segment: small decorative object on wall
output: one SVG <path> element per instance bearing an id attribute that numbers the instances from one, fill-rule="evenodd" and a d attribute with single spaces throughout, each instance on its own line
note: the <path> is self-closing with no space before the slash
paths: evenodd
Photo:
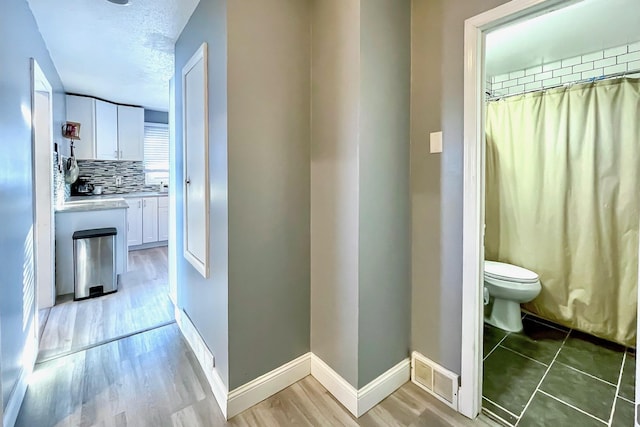
<path id="1" fill-rule="evenodd" d="M 71 139 L 73 144 L 73 140 L 80 140 L 80 130 L 81 124 L 77 122 L 65 122 L 62 127 L 62 135 L 66 138 Z"/>

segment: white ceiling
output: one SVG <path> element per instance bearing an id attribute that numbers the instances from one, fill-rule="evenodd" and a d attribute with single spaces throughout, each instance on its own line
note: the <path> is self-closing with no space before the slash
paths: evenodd
<path id="1" fill-rule="evenodd" d="M 168 111 L 169 101 L 169 82 L 174 70 L 174 43 L 200 0 L 132 0 L 128 6 L 119 6 L 103 0 L 28 0 L 42 35 L 67 92 L 94 96 L 118 103 L 136 105 L 155 110 Z"/>
<path id="2" fill-rule="evenodd" d="M 494 76 L 538 65 L 614 47 L 640 40 L 640 0 L 584 0 L 555 11 L 499 29 L 487 35 L 486 44 L 486 71 L 488 76 Z"/>

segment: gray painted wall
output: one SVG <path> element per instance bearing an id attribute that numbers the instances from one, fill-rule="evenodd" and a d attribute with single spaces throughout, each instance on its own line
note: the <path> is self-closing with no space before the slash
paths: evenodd
<path id="1" fill-rule="evenodd" d="M 312 73 L 311 223 L 311 350 L 354 387 L 358 384 L 358 155 L 360 68 L 360 1 L 316 0 L 313 2 Z"/>
<path id="2" fill-rule="evenodd" d="M 225 385 L 229 386 L 228 321 L 228 206 L 227 131 L 227 0 L 201 0 L 176 43 L 176 56 L 175 60 L 176 140 L 171 149 L 176 165 L 172 189 L 180 206 L 183 197 L 182 188 L 183 160 L 182 139 L 182 69 L 204 41 L 208 43 L 209 154 L 210 182 L 210 279 L 205 279 L 184 259 L 183 252 L 182 232 L 183 226 L 182 209 L 178 209 L 177 221 L 178 239 L 176 243 L 178 290 L 178 303 L 187 313 L 216 358 L 216 368 Z"/>
<path id="3" fill-rule="evenodd" d="M 362 387 L 404 359 L 409 356 L 411 319 L 410 238 L 410 181 L 409 160 L 411 7 L 411 0 L 367 0 L 361 2 L 360 42 L 361 50 L 361 100 L 359 157 L 359 274 L 358 387 Z"/>
<path id="4" fill-rule="evenodd" d="M 144 118 L 145 122 L 150 123 L 157 123 L 168 124 L 169 117 L 169 113 L 161 111 L 144 109 Z"/>
<path id="5" fill-rule="evenodd" d="M 328 1 L 314 1 L 312 87 L 312 297 L 312 351 L 355 387 L 361 388 L 409 355 L 410 339 L 410 200 L 409 171 L 410 19 L 411 5 L 409 0 Z"/>
<path id="6" fill-rule="evenodd" d="M 33 226 L 31 124 L 23 112 L 31 112 L 31 73 L 30 58 L 35 57 L 54 89 L 54 139 L 58 141 L 57 132 L 65 116 L 64 89 L 35 22 L 26 0 L 3 0 L 0 13 L 0 63 L 2 67 L 0 74 L 0 134 L 2 138 L 0 145 L 0 232 L 0 268 L 2 272 L 0 305 L 2 389 L 3 409 L 7 404 L 8 398 L 23 369 L 21 360 L 29 331 L 33 324 L 33 316 L 29 313 L 27 325 L 23 324 L 23 310 L 34 311 L 33 301 L 24 304 L 23 287 L 33 276 L 31 231 Z"/>
<path id="7" fill-rule="evenodd" d="M 229 192 L 229 329 L 230 389 L 236 388 L 308 352 L 310 348 L 309 316 L 310 290 L 309 254 L 310 164 L 310 2 L 306 0 L 246 0 L 228 3 L 228 126 Z"/>
<path id="8" fill-rule="evenodd" d="M 411 151 L 412 245 L 412 348 L 454 372 L 460 373 L 462 298 L 463 126 L 463 74 L 464 20 L 507 2 L 504 0 L 413 0 L 412 25 Z M 443 154 L 428 154 L 428 133 L 443 130 Z"/>

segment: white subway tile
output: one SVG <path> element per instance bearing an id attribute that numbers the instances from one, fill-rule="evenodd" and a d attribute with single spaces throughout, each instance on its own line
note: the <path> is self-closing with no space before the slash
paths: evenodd
<path id="1" fill-rule="evenodd" d="M 527 76 L 540 73 L 542 72 L 542 66 L 537 66 L 525 70 L 525 75 Z"/>
<path id="2" fill-rule="evenodd" d="M 520 93 L 524 92 L 524 85 L 517 85 L 519 86 L 514 86 L 509 88 L 508 91 L 509 94 L 513 94 Z"/>
<path id="3" fill-rule="evenodd" d="M 630 62 L 638 60 L 640 60 L 640 51 L 635 51 L 637 52 L 630 53 L 623 55 L 618 56 L 617 58 L 617 62 L 618 64 L 626 62 Z"/>
<path id="4" fill-rule="evenodd" d="M 640 73 L 634 73 L 636 74 L 631 74 L 627 75 L 627 77 L 634 78 L 640 78 Z"/>
<path id="5" fill-rule="evenodd" d="M 492 96 L 497 97 L 501 97 L 505 96 L 509 94 L 508 90 L 504 89 L 500 90 L 497 90 L 493 92 Z"/>
<path id="6" fill-rule="evenodd" d="M 562 83 L 561 78 L 562 77 L 555 77 L 557 78 L 553 78 L 547 79 L 542 81 L 543 85 L 543 87 L 551 87 L 559 85 Z"/>
<path id="7" fill-rule="evenodd" d="M 640 70 L 640 59 L 639 61 L 635 61 L 627 63 L 627 71 L 632 72 L 634 72 Z"/>
<path id="8" fill-rule="evenodd" d="M 600 51 L 585 55 L 582 56 L 582 62 L 584 63 L 603 59 L 604 56 L 603 51 Z"/>
<path id="9" fill-rule="evenodd" d="M 582 78 L 580 73 L 575 73 L 577 74 L 572 74 L 563 76 L 561 80 L 561 82 L 562 84 L 575 82 L 581 80 L 581 78 Z"/>
<path id="10" fill-rule="evenodd" d="M 541 89 L 542 87 L 542 81 L 535 81 L 525 85 L 525 90 L 529 91 L 530 90 Z"/>
<path id="11" fill-rule="evenodd" d="M 504 86 L 503 85 L 502 83 L 493 83 L 491 86 L 492 91 L 493 90 L 500 89 Z"/>
<path id="12" fill-rule="evenodd" d="M 572 58 L 570 58 L 562 60 L 562 67 L 568 67 L 573 66 L 579 64 L 581 64 L 582 61 L 580 56 Z"/>
<path id="13" fill-rule="evenodd" d="M 540 81 L 551 78 L 552 76 L 552 71 L 547 71 L 549 72 L 540 73 L 535 75 L 535 79 L 536 81 Z"/>
<path id="14" fill-rule="evenodd" d="M 525 74 L 524 70 L 519 70 L 521 71 L 516 71 L 509 73 L 509 78 L 511 79 L 515 79 L 520 78 L 525 76 Z"/>
<path id="15" fill-rule="evenodd" d="M 543 70 L 544 72 L 556 70 L 562 67 L 561 62 L 562 61 L 558 61 L 556 62 L 555 62 L 543 65 Z"/>
<path id="16" fill-rule="evenodd" d="M 495 83 L 500 83 L 509 80 L 509 74 L 501 74 L 503 75 L 499 75 L 492 78 L 492 82 Z"/>
<path id="17" fill-rule="evenodd" d="M 633 43 L 628 45 L 628 52 L 631 52 L 640 51 L 640 41 Z"/>
<path id="18" fill-rule="evenodd" d="M 627 71 L 627 65 L 628 64 L 625 63 L 616 65 L 612 66 L 606 67 L 604 69 L 604 74 L 607 75 L 613 74 L 620 73 Z"/>
<path id="19" fill-rule="evenodd" d="M 596 60 L 593 64 L 593 68 L 601 68 L 611 66 L 616 64 L 616 58 L 614 57 L 610 57 L 597 61 Z"/>
<path id="20" fill-rule="evenodd" d="M 534 81 L 534 76 L 532 75 L 524 77 L 518 79 L 518 84 L 525 84 L 530 83 Z"/>
<path id="21" fill-rule="evenodd" d="M 586 71 L 582 73 L 582 79 L 588 79 L 595 78 L 603 76 L 603 69 L 599 68 L 600 69 L 589 70 L 591 71 Z"/>
<path id="22" fill-rule="evenodd" d="M 591 70 L 595 67 L 593 67 L 593 62 L 588 62 L 586 63 L 574 66 L 573 67 L 573 73 L 576 73 Z"/>
<path id="23" fill-rule="evenodd" d="M 518 80 L 517 79 L 513 79 L 513 80 L 506 81 L 502 83 L 502 88 L 507 88 L 515 86 L 518 84 Z"/>
<path id="24" fill-rule="evenodd" d="M 622 55 L 627 53 L 627 45 L 623 45 L 625 46 L 621 46 L 608 49 L 604 50 L 604 57 L 606 58 L 614 56 Z"/>
<path id="25" fill-rule="evenodd" d="M 568 68 L 564 68 L 558 69 L 553 71 L 553 77 L 558 77 L 567 75 L 572 73 L 572 67 L 566 67 Z"/>

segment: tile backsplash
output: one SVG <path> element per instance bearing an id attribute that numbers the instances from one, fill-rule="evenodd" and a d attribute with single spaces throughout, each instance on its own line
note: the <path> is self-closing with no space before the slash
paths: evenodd
<path id="1" fill-rule="evenodd" d="M 145 178 L 144 167 L 142 161 L 122 161 L 100 160 L 78 160 L 79 171 L 79 175 L 86 178 L 91 184 L 102 186 L 103 194 L 114 194 L 149 191 L 159 191 L 159 185 L 145 185 Z M 116 176 L 120 176 L 122 181 L 121 185 L 116 186 Z"/>
<path id="2" fill-rule="evenodd" d="M 61 206 L 65 200 L 69 198 L 70 194 L 70 185 L 66 184 L 64 178 L 64 172 L 62 166 L 67 158 L 61 155 L 60 156 L 61 159 L 59 164 L 58 158 L 59 154 L 56 152 L 54 152 L 53 157 L 53 169 L 54 177 L 53 175 L 54 195 L 54 202 L 56 206 Z"/>

